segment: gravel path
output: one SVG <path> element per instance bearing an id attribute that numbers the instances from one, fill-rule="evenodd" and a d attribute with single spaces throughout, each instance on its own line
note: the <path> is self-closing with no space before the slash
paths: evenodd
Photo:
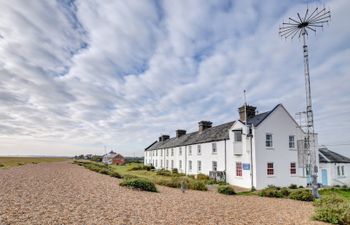
<path id="1" fill-rule="evenodd" d="M 243 224 L 293 224 L 297 225 L 304 224 L 324 224 L 310 220 L 314 207 L 309 203 L 300 202 L 291 200 L 263 198 L 252 196 L 226 196 L 211 192 L 189 191 L 183 195 L 179 190 L 165 187 L 158 187 L 160 193 L 150 193 L 131 190 L 118 186 L 119 180 L 93 172 L 67 162 L 22 166 L 0 171 L 0 224 L 107 224 Z"/>

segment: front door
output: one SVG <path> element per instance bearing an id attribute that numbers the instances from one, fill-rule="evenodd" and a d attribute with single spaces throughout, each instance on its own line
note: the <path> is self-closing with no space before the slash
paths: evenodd
<path id="1" fill-rule="evenodd" d="M 323 186 L 327 186 L 328 184 L 327 170 L 326 169 L 322 169 L 322 184 Z"/>

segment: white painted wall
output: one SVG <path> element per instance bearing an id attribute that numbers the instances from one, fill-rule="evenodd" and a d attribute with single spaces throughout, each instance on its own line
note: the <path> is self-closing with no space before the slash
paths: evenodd
<path id="1" fill-rule="evenodd" d="M 297 128 L 297 125 L 287 112 L 281 105 L 276 110 L 271 113 L 269 117 L 264 120 L 254 131 L 255 141 L 255 146 L 256 161 L 255 165 L 256 169 L 256 188 L 259 189 L 263 188 L 270 184 L 278 186 L 288 186 L 291 184 L 306 185 L 306 178 L 302 176 L 304 171 L 298 167 L 297 148 L 296 150 L 297 145 L 295 142 L 295 149 L 289 149 L 289 135 L 294 135 L 296 140 L 303 139 L 304 135 L 301 129 Z M 266 134 L 268 133 L 272 134 L 273 140 L 273 147 L 271 148 L 266 147 L 265 142 Z M 274 176 L 267 175 L 267 163 L 271 162 L 274 163 Z M 297 163 L 297 175 L 290 175 L 290 165 L 291 161 Z"/>
<path id="2" fill-rule="evenodd" d="M 319 177 L 320 182 L 322 182 L 322 169 L 326 169 L 327 170 L 328 186 L 341 185 L 341 186 L 345 184 L 346 185 L 350 186 L 350 164 L 348 163 L 320 163 Z M 338 165 L 339 167 L 344 166 L 344 176 L 342 175 L 338 175 L 337 170 Z"/>

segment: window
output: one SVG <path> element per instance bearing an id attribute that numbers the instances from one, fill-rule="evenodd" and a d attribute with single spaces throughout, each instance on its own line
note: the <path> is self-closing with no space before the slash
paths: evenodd
<path id="1" fill-rule="evenodd" d="M 179 169 L 182 169 L 182 160 L 179 160 Z"/>
<path id="2" fill-rule="evenodd" d="M 291 175 L 295 175 L 296 173 L 296 164 L 297 163 L 294 162 L 290 163 L 290 173 Z"/>
<path id="3" fill-rule="evenodd" d="M 266 134 L 266 147 L 273 147 L 272 136 L 272 134 Z"/>
<path id="4" fill-rule="evenodd" d="M 171 152 L 171 156 L 174 156 L 174 149 L 172 147 Z"/>
<path id="5" fill-rule="evenodd" d="M 163 168 L 163 160 L 159 161 L 161 162 L 161 168 Z"/>
<path id="6" fill-rule="evenodd" d="M 274 175 L 274 164 L 272 163 L 267 163 L 267 175 Z"/>
<path id="7" fill-rule="evenodd" d="M 189 149 L 188 155 L 192 155 L 192 146 L 188 146 L 188 151 Z"/>
<path id="8" fill-rule="evenodd" d="M 182 149 L 183 148 L 179 147 L 179 154 L 181 157 L 182 153 Z"/>
<path id="9" fill-rule="evenodd" d="M 160 150 L 160 156 L 163 156 L 163 150 Z"/>
<path id="10" fill-rule="evenodd" d="M 236 176 L 242 176 L 242 163 L 240 162 L 236 162 Z"/>
<path id="11" fill-rule="evenodd" d="M 217 171 L 217 162 L 216 161 L 212 161 L 212 171 Z"/>
<path id="12" fill-rule="evenodd" d="M 189 171 L 193 170 L 192 169 L 192 161 L 190 159 L 189 164 Z"/>
<path id="13" fill-rule="evenodd" d="M 344 176 L 345 175 L 344 171 L 345 173 L 344 168 L 344 166 L 337 166 L 337 175 L 340 176 Z"/>
<path id="14" fill-rule="evenodd" d="M 201 170 L 201 161 L 197 161 L 197 171 L 200 172 Z"/>
<path id="15" fill-rule="evenodd" d="M 155 163 L 155 167 L 158 167 L 158 160 L 156 160 Z"/>
<path id="16" fill-rule="evenodd" d="M 201 145 L 197 145 L 197 154 L 200 155 L 201 155 Z"/>
<path id="17" fill-rule="evenodd" d="M 217 153 L 217 148 L 216 143 L 212 143 L 212 152 L 213 154 Z"/>
<path id="18" fill-rule="evenodd" d="M 168 169 L 168 160 L 166 160 L 166 169 Z"/>
<path id="19" fill-rule="evenodd" d="M 158 150 L 156 150 L 156 156 L 158 156 Z"/>
<path id="20" fill-rule="evenodd" d="M 169 156 L 169 149 L 166 149 L 166 156 Z"/>
<path id="21" fill-rule="evenodd" d="M 237 130 L 233 131 L 234 133 L 234 141 L 237 142 L 241 142 L 242 140 L 242 130 Z"/>
<path id="22" fill-rule="evenodd" d="M 175 161 L 171 160 L 171 169 L 175 168 L 174 167 L 174 162 Z"/>
<path id="23" fill-rule="evenodd" d="M 295 137 L 292 135 L 290 135 L 289 138 L 289 148 L 290 148 L 294 149 L 295 147 Z"/>

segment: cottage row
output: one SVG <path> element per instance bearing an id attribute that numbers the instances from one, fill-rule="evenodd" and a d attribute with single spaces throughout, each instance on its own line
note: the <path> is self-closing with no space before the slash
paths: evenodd
<path id="1" fill-rule="evenodd" d="M 249 188 L 254 187 L 260 189 L 270 184 L 284 186 L 294 184 L 306 186 L 311 181 L 305 162 L 305 154 L 297 148 L 307 136 L 286 109 L 280 103 L 270 111 L 258 114 L 256 112 L 256 107 L 245 105 L 239 108 L 239 119 L 234 121 L 215 126 L 209 121 L 201 121 L 196 132 L 188 133 L 184 130 L 176 130 L 176 136 L 172 138 L 168 135 L 163 135 L 144 150 L 144 163 L 153 165 L 158 169 L 176 169 L 180 172 L 187 174 L 194 175 L 201 173 L 209 175 L 218 179 L 222 179 L 233 185 Z M 320 167 L 319 182 L 325 185 L 344 184 L 350 184 L 350 159 L 323 148 L 317 153 L 316 164 Z M 317 135 L 314 142 L 317 148 Z"/>

